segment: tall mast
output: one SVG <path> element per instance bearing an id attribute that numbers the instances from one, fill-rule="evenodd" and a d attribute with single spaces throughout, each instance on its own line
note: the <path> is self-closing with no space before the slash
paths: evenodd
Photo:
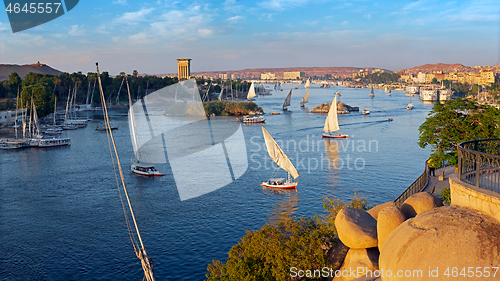
<path id="1" fill-rule="evenodd" d="M 142 266 L 144 271 L 144 278 L 148 281 L 154 281 L 155 277 L 153 272 L 153 268 L 152 261 L 148 258 L 137 224 L 125 183 L 124 178 L 122 167 L 117 152 L 115 143 L 111 129 L 104 96 L 100 79 L 99 74 L 98 64 L 96 63 L 98 78 L 99 89 L 103 108 L 105 123 L 109 135 L 112 142 L 122 183 L 123 189 L 127 199 L 128 205 L 135 227 L 136 233 L 140 243 L 141 249 L 136 249 L 134 244 L 134 249 L 137 256 L 141 261 Z"/>
<path id="2" fill-rule="evenodd" d="M 15 133 L 16 139 L 18 138 L 17 127 L 17 120 L 18 110 L 19 94 L 19 88 L 18 86 L 18 90 L 16 98 L 16 104 L 15 121 Z"/>
<path id="3" fill-rule="evenodd" d="M 69 103 L 70 99 L 70 96 L 71 90 L 69 89 L 67 101 L 65 115 L 64 120 L 65 118 L 65 122 L 67 118 Z"/>

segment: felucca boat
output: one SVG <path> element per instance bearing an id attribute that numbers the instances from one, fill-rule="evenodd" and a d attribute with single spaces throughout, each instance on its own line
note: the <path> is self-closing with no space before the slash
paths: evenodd
<path id="1" fill-rule="evenodd" d="M 255 92 L 255 88 L 254 83 L 253 81 L 250 87 L 249 91 L 247 95 L 247 99 L 248 101 L 252 101 L 256 99 L 252 99 L 257 96 Z"/>
<path id="2" fill-rule="evenodd" d="M 292 180 L 291 177 L 295 180 L 299 175 L 295 168 L 285 153 L 281 149 L 264 127 L 262 125 L 262 129 L 264 137 L 267 150 L 270 157 L 276 164 L 287 172 L 287 178 L 270 178 L 269 180 L 262 183 L 261 186 L 265 187 L 281 189 L 295 189 L 298 183 L 298 182 Z"/>
<path id="3" fill-rule="evenodd" d="M 309 94 L 310 88 L 307 88 L 306 92 L 302 99 L 300 103 L 300 106 L 303 107 L 305 106 L 305 103 L 309 102 Z"/>
<path id="4" fill-rule="evenodd" d="M 291 99 L 292 89 L 291 89 L 284 102 L 282 108 L 285 112 L 286 111 L 288 106 L 290 106 L 291 102 Z"/>
<path id="5" fill-rule="evenodd" d="M 337 113 L 337 94 L 335 94 L 335 96 L 330 107 L 327 117 L 325 121 L 324 130 L 325 134 L 321 134 L 323 138 L 348 138 L 349 136 L 345 134 L 340 134 L 334 135 L 333 133 L 339 130 L 340 130 L 338 122 Z"/>
<path id="6" fill-rule="evenodd" d="M 133 143 L 136 154 L 137 161 L 135 163 L 131 161 L 131 165 L 130 168 L 132 172 L 140 175 L 149 176 L 165 176 L 157 170 L 154 165 L 150 164 L 145 164 L 140 162 L 140 150 L 134 113 L 131 96 L 128 81 L 129 80 L 125 79 L 127 87 L 129 102 L 129 119 L 131 126 L 133 137 L 134 143 Z M 107 127 L 111 130 L 111 126 L 107 123 Z"/>

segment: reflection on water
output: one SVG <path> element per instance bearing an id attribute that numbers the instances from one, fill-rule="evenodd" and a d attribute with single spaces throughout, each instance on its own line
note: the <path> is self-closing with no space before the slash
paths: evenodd
<path id="1" fill-rule="evenodd" d="M 283 195 L 281 200 L 277 204 L 272 207 L 272 212 L 270 212 L 269 217 L 268 223 L 274 225 L 275 225 L 281 220 L 287 217 L 291 217 L 297 211 L 298 207 L 299 195 L 296 189 L 290 189 L 286 190 L 274 189 L 265 188 L 265 193 L 271 193 Z"/>
<path id="2" fill-rule="evenodd" d="M 336 183 L 339 175 L 339 170 L 335 168 L 337 167 L 341 167 L 339 165 L 339 148 L 340 146 L 337 140 L 330 139 L 328 138 L 323 138 L 324 142 L 325 152 L 330 162 L 329 165 L 333 168 L 329 169 L 329 173 L 332 177 L 332 182 Z"/>

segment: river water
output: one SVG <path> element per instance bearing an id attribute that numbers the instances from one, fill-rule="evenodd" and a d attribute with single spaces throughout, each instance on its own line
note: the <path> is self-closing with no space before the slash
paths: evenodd
<path id="1" fill-rule="evenodd" d="M 432 107 L 413 97 L 414 110 L 405 110 L 409 100 L 402 91 L 393 91 L 390 97 L 380 90 L 375 90 L 375 98 L 369 98 L 370 89 L 356 89 L 337 87 L 322 89 L 313 84 L 310 94 L 310 100 L 305 109 L 300 109 L 299 102 L 305 92 L 304 88 L 294 89 L 289 112 L 278 115 L 266 115 L 265 127 L 294 163 L 300 175 L 297 191 L 279 191 L 262 188 L 259 184 L 272 176 L 274 168 L 265 150 L 261 127 L 257 124 L 242 125 L 247 152 L 248 166 L 244 174 L 231 183 L 204 195 L 181 201 L 171 168 L 168 164 L 157 164 L 158 169 L 167 175 L 163 177 L 149 178 L 131 174 L 128 169 L 132 148 L 126 110 L 115 110 L 110 112 L 111 121 L 120 128 L 113 131 L 125 174 L 125 178 L 143 240 L 149 255 L 154 260 L 155 272 L 158 280 L 204 280 L 207 265 L 214 259 L 225 261 L 228 251 L 244 236 L 247 229 L 257 230 L 265 223 L 274 223 L 284 215 L 309 216 L 323 213 L 322 200 L 325 196 L 348 199 L 356 192 L 366 197 L 370 203 L 382 203 L 396 199 L 421 173 L 430 150 L 417 147 L 418 129 Z M 63 132 L 72 141 L 69 147 L 41 149 L 31 148 L 14 151 L 0 151 L 0 280 L 142 280 L 142 270 L 128 236 L 111 161 L 106 133 L 94 130 L 102 123 L 102 114 L 92 113 L 93 121 L 84 129 Z M 349 135 L 350 139 L 336 140 L 322 140 L 321 135 L 326 115 L 307 112 L 318 104 L 331 102 L 336 90 L 341 93 L 340 102 L 359 107 L 361 111 L 339 116 L 341 131 Z M 281 106 L 291 86 L 287 85 L 283 91 L 273 91 L 271 96 L 259 96 L 255 102 L 267 112 L 281 112 Z M 218 117 L 218 122 L 227 122 L 228 127 L 234 127 L 235 117 Z M 372 112 L 365 116 L 360 114 L 365 107 Z M 222 176 L 213 174 L 214 181 Z"/>

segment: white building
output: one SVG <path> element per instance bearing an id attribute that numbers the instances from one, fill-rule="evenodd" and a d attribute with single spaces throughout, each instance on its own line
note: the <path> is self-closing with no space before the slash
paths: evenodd
<path id="1" fill-rule="evenodd" d="M 10 124 L 15 122 L 15 116 L 16 111 L 15 110 L 12 110 L 8 111 L 0 111 L 0 124 Z M 18 117 L 17 119 L 19 123 L 21 120 L 22 115 L 26 112 L 27 109 L 19 109 L 17 112 Z"/>

